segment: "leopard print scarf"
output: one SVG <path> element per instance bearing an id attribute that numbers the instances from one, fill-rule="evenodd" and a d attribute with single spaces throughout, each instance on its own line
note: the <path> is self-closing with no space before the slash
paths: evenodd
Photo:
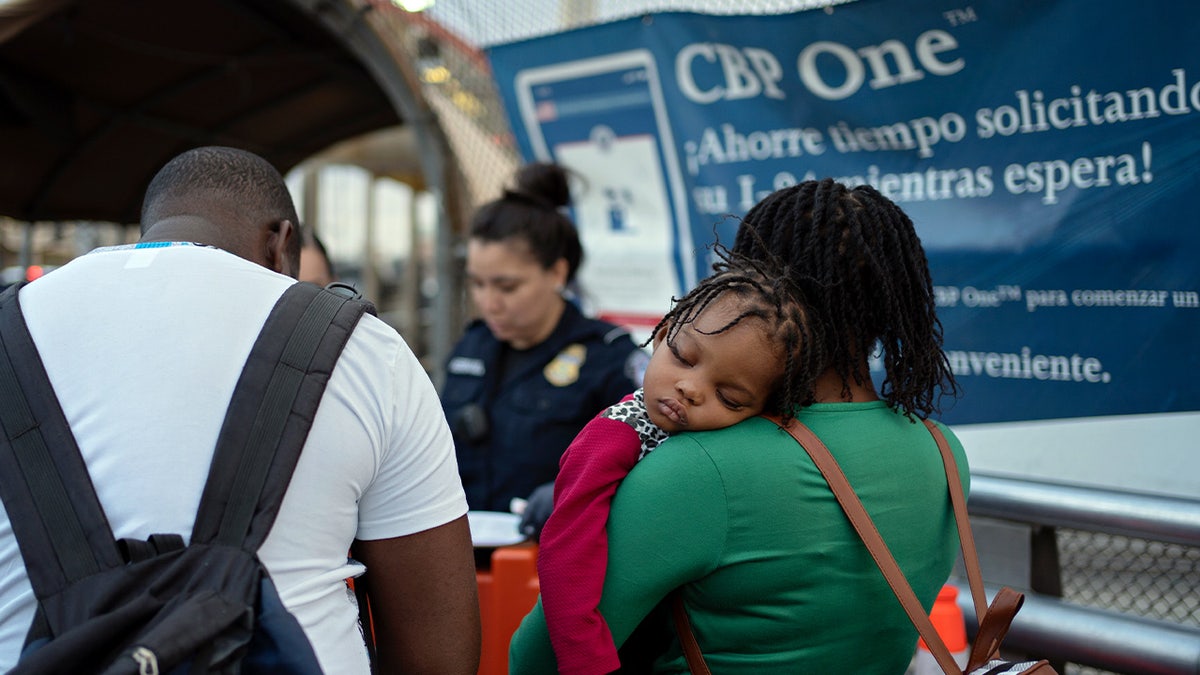
<path id="1" fill-rule="evenodd" d="M 638 458 L 639 461 L 652 451 L 664 440 L 669 437 L 669 433 L 656 426 L 649 418 L 644 399 L 644 390 L 640 388 L 635 391 L 632 399 L 610 406 L 601 416 L 613 419 L 627 424 L 635 430 L 641 442 L 641 447 Z"/>

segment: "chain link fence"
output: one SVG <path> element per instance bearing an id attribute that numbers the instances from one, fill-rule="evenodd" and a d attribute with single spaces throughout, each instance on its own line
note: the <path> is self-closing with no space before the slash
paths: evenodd
<path id="1" fill-rule="evenodd" d="M 1057 532 L 1064 598 L 1076 604 L 1107 609 L 1177 624 L 1200 628 L 1200 598 L 1197 594 L 1197 586 L 1200 582 L 1200 548 L 1124 536 L 1061 529 Z"/>
<path id="2" fill-rule="evenodd" d="M 1200 548 L 1133 537 L 1059 528 L 1057 538 L 1063 599 L 1073 604 L 1103 609 L 1200 629 Z M 1094 675 L 1110 672 L 1068 663 L 1067 672 L 1073 675 Z"/>
<path id="3" fill-rule="evenodd" d="M 527 39 L 571 29 L 653 13 L 672 12 L 692 12 L 717 15 L 759 15 L 788 13 L 837 6 L 854 0 L 547 0 L 515 0 L 503 3 L 483 2 L 476 0 L 440 0 L 429 9 L 430 15 L 453 30 L 469 36 L 481 47 Z"/>

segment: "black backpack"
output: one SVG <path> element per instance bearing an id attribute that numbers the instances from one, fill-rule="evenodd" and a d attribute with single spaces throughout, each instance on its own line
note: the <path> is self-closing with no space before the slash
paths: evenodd
<path id="1" fill-rule="evenodd" d="M 261 330 L 230 400 L 188 546 L 178 534 L 154 534 L 144 541 L 114 539 L 78 449 L 21 314 L 15 285 L 0 297 L 0 491 L 37 600 L 37 613 L 13 673 L 188 673 L 321 673 L 315 654 L 297 620 L 284 607 L 256 552 L 270 531 L 333 367 L 363 311 L 375 312 L 352 288 L 337 283 L 325 288 L 297 282 L 282 295 Z"/>

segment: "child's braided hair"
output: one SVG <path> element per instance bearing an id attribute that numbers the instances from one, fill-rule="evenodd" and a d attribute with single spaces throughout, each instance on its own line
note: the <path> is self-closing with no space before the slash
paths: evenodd
<path id="1" fill-rule="evenodd" d="M 785 420 L 792 416 L 796 407 L 812 402 L 814 382 L 824 362 L 818 331 L 814 332 L 804 295 L 785 269 L 772 257 L 753 259 L 737 255 L 717 243 L 714 248 L 718 261 L 714 266 L 714 272 L 681 298 L 673 298 L 673 307 L 656 326 L 647 344 L 663 331 L 664 342 L 671 343 L 684 325 L 695 322 L 705 309 L 725 294 L 733 294 L 742 301 L 741 312 L 723 326 L 711 331 L 699 331 L 710 335 L 725 332 L 749 318 L 761 319 L 769 339 L 778 343 L 782 354 L 781 374 L 774 389 L 766 401 L 764 413 L 779 415 Z"/>

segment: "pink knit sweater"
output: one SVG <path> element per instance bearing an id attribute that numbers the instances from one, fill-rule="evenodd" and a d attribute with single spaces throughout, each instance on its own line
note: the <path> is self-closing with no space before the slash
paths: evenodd
<path id="1" fill-rule="evenodd" d="M 560 471 L 555 481 L 554 508 L 540 536 L 537 567 L 546 622 L 560 673 L 574 675 L 606 674 L 618 669 L 620 664 L 610 631 L 598 608 L 606 571 L 608 544 L 606 529 L 612 499 L 618 486 L 637 461 L 668 435 L 649 421 L 638 391 L 597 416 L 577 435 L 560 460 Z"/>

